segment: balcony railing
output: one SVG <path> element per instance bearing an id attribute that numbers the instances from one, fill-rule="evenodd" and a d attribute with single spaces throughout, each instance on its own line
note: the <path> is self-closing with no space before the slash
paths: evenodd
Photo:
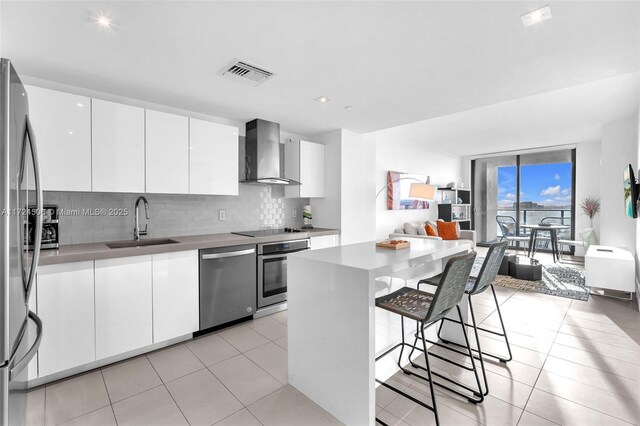
<path id="1" fill-rule="evenodd" d="M 520 225 L 528 224 L 529 225 L 537 224 L 543 221 L 549 223 L 567 225 L 572 226 L 572 222 L 573 220 L 570 209 L 522 209 L 521 207 L 520 212 L 521 218 Z M 515 222 L 516 214 L 516 208 L 502 208 L 498 210 L 497 215 L 504 216 L 511 216 Z M 559 232 L 557 236 L 561 239 L 569 238 L 571 234 L 571 228 Z M 522 227 L 520 230 L 520 235 L 528 235 Z M 499 226 L 498 225 L 498 237 L 503 236 Z"/>

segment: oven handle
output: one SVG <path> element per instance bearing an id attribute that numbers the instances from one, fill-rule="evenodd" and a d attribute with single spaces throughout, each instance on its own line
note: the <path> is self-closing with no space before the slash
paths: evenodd
<path id="1" fill-rule="evenodd" d="M 301 250 L 289 251 L 281 253 L 268 255 L 257 255 L 262 259 L 271 259 L 279 257 L 285 257 L 286 259 L 287 254 L 290 254 L 295 253 L 300 251 L 309 250 L 307 249 L 303 249 Z"/>
<path id="2" fill-rule="evenodd" d="M 216 259 L 232 257 L 241 256 L 255 253 L 255 249 L 248 249 L 244 250 L 236 251 L 222 253 L 218 253 L 206 254 L 202 255 L 202 260 Z"/>

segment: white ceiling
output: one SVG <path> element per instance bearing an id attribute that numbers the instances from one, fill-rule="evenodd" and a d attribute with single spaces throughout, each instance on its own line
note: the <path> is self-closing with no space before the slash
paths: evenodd
<path id="1" fill-rule="evenodd" d="M 469 2 L 263 2 L 49 1 L 1 1 L 1 54 L 12 59 L 20 72 L 33 77 L 213 115 L 241 122 L 257 117 L 280 122 L 284 129 L 309 135 L 337 128 L 366 132 L 437 117 L 634 72 L 639 70 L 640 6 L 638 2 L 547 1 Z M 273 70 L 278 75 L 258 88 L 227 80 L 216 73 L 235 57 Z M 525 29 L 519 15 L 550 2 L 554 19 Z M 104 31 L 88 21 L 89 10 L 102 10 L 115 18 L 116 30 Z M 312 101 L 322 94 L 332 98 L 326 105 Z"/>
<path id="2" fill-rule="evenodd" d="M 638 103 L 640 88 L 640 74 L 636 72 L 616 77 L 522 98 L 380 131 L 375 134 L 387 141 L 400 140 L 411 145 L 428 145 L 437 151 L 464 156 L 542 147 L 597 141 L 602 137 L 602 125 L 632 115 L 638 116 Z"/>

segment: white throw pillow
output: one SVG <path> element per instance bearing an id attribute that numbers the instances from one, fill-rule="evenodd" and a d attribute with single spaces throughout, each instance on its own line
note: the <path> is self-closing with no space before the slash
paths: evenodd
<path id="1" fill-rule="evenodd" d="M 404 228 L 405 234 L 410 235 L 418 235 L 418 226 L 419 224 L 407 222 L 407 223 L 404 224 Z"/>

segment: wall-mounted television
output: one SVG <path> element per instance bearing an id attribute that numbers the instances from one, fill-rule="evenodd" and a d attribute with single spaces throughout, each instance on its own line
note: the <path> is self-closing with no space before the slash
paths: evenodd
<path id="1" fill-rule="evenodd" d="M 629 164 L 624 171 L 624 200 L 625 214 L 632 218 L 638 218 L 638 185 L 636 182 L 632 166 Z"/>

